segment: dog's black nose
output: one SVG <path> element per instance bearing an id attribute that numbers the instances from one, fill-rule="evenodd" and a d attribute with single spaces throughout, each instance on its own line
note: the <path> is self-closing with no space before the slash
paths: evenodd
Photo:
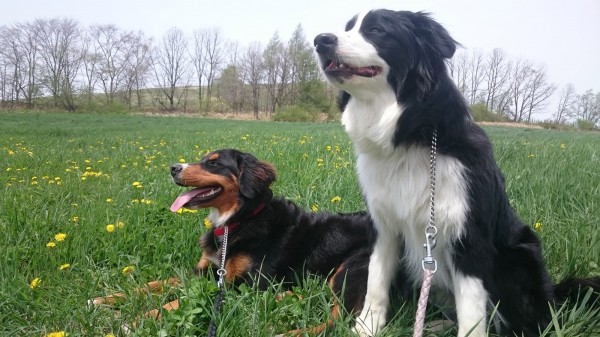
<path id="1" fill-rule="evenodd" d="M 314 45 L 316 48 L 317 53 L 323 53 L 331 51 L 332 48 L 336 46 L 338 40 L 336 35 L 329 33 L 324 33 L 316 36 L 314 40 Z"/>
<path id="2" fill-rule="evenodd" d="M 182 171 L 183 167 L 183 165 L 179 164 L 174 164 L 170 166 L 171 170 L 171 174 L 173 177 L 175 176 Z"/>

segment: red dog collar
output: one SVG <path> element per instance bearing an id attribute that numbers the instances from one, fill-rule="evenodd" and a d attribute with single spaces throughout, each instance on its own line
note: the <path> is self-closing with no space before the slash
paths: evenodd
<path id="1" fill-rule="evenodd" d="M 219 237 L 223 236 L 225 231 L 225 227 L 228 227 L 228 231 L 231 232 L 240 224 L 236 222 L 234 223 L 233 223 L 216 228 L 213 230 L 213 234 L 218 237 Z M 261 203 L 250 215 L 249 218 L 251 218 L 255 216 L 263 210 L 266 205 L 265 203 Z"/>

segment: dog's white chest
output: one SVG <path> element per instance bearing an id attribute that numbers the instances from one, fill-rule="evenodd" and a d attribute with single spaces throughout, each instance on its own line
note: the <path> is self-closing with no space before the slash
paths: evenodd
<path id="1" fill-rule="evenodd" d="M 420 281 L 421 261 L 424 255 L 425 229 L 428 224 L 431 191 L 430 186 L 430 149 L 420 146 L 396 147 L 390 154 L 358 152 L 357 165 L 359 178 L 366 200 L 379 234 L 395 237 L 404 237 L 406 253 L 403 263 L 416 278 L 414 281 Z M 449 288 L 452 284 L 451 265 L 451 243 L 462 235 L 467 209 L 467 196 L 464 166 L 456 159 L 438 154 L 437 162 L 435 218 L 438 229 L 437 246 L 432 252 L 441 268 L 436 282 Z"/>

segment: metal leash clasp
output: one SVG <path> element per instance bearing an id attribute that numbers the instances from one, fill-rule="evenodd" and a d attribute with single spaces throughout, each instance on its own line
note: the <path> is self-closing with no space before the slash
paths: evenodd
<path id="1" fill-rule="evenodd" d="M 425 256 L 422 261 L 422 266 L 423 270 L 431 270 L 434 274 L 437 270 L 437 263 L 436 259 L 432 256 L 432 251 L 435 247 L 437 242 L 436 243 L 437 228 L 434 226 L 428 226 L 425 231 L 426 241 L 424 245 L 425 252 Z"/>

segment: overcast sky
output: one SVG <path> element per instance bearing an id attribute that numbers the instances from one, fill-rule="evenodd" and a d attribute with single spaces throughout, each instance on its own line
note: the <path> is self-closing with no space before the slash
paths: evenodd
<path id="1" fill-rule="evenodd" d="M 502 48 L 511 59 L 522 58 L 546 65 L 550 81 L 556 84 L 561 88 L 568 83 L 573 83 L 578 94 L 590 89 L 600 92 L 600 0 L 498 0 L 494 1 L 478 0 L 343 0 L 339 1 L 325 0 L 220 0 L 216 1 L 196 0 L 13 0 L 3 2 L 0 12 L 0 24 L 24 22 L 39 18 L 70 17 L 84 25 L 113 23 L 124 29 L 141 30 L 147 35 L 159 39 L 170 27 L 178 27 L 190 35 L 195 29 L 219 27 L 225 37 L 245 45 L 255 40 L 266 44 L 276 31 L 286 41 L 300 23 L 310 41 L 318 33 L 340 30 L 355 13 L 374 8 L 385 8 L 397 10 L 428 11 L 467 49 L 479 49 L 488 52 L 495 48 Z"/>

